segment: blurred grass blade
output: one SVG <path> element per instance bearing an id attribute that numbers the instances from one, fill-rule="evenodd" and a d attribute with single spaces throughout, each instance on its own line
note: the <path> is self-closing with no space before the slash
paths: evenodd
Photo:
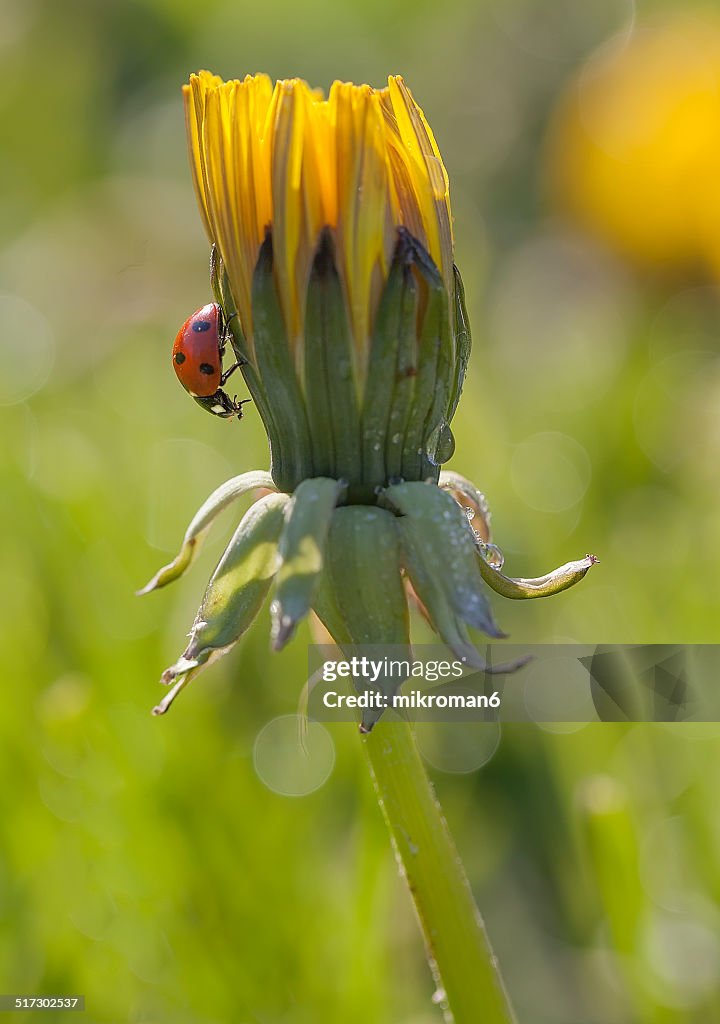
<path id="1" fill-rule="evenodd" d="M 625 787 L 616 779 L 608 775 L 596 775 L 584 780 L 579 790 L 579 808 L 590 868 L 611 932 L 615 950 L 628 956 L 636 952 L 645 902 L 639 862 L 639 853 L 632 812 Z"/>

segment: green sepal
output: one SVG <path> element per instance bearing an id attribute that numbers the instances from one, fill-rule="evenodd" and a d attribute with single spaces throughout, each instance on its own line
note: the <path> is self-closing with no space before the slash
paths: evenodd
<path id="1" fill-rule="evenodd" d="M 417 366 L 412 399 L 404 437 L 401 476 L 414 481 L 429 479 L 437 480 L 439 463 L 451 456 L 452 437 L 445 418 L 448 405 L 450 381 L 454 365 L 454 341 L 450 327 L 448 308 L 448 296 L 442 278 L 430 257 L 416 239 L 404 232 L 412 246 L 414 267 L 425 290 L 424 313 L 418 339 Z"/>
<path id="2" fill-rule="evenodd" d="M 216 517 L 232 502 L 249 491 L 262 488 L 275 489 L 275 484 L 269 473 L 258 471 L 252 471 L 230 479 L 217 488 L 208 498 L 196 513 L 186 531 L 180 551 L 173 561 L 162 567 L 148 583 L 135 593 L 140 596 L 165 586 L 180 577 L 193 562 L 199 551 L 202 543 Z"/>
<path id="3" fill-rule="evenodd" d="M 417 373 L 417 327 L 419 308 L 419 286 L 417 278 L 408 259 L 404 274 L 400 328 L 398 333 L 393 395 L 388 421 L 385 448 L 386 483 L 402 476 L 406 433 L 414 396 Z"/>
<path id="4" fill-rule="evenodd" d="M 328 538 L 326 562 L 342 617 L 354 644 L 402 643 L 409 640 L 409 621 L 407 603 L 401 577 L 400 544 L 395 517 L 385 509 L 369 506 L 347 506 L 336 509 L 333 515 Z"/>
<path id="5" fill-rule="evenodd" d="M 422 246 L 416 243 L 417 265 L 429 286 L 434 290 L 440 287 L 442 291 L 442 300 L 435 311 L 430 305 L 428 312 L 430 332 L 436 330 L 439 340 L 437 352 L 436 374 L 433 400 L 424 427 L 423 458 L 419 479 L 438 479 L 438 466 L 449 460 L 455 452 L 455 440 L 448 421 L 448 411 L 451 389 L 456 369 L 456 355 L 454 325 L 450 322 L 449 300 L 444 281 L 429 255 Z M 437 319 L 436 327 L 432 321 L 436 315 Z"/>
<path id="6" fill-rule="evenodd" d="M 272 493 L 260 499 L 247 511 L 222 557 L 208 585 L 190 633 L 190 641 L 181 658 L 163 673 L 161 680 L 166 685 L 175 684 L 172 691 L 155 709 L 156 713 L 163 713 L 186 682 L 185 677 L 226 653 L 249 627 L 265 599 L 278 566 L 278 544 L 285 522 L 285 513 L 290 501 L 287 494 Z"/>
<path id="7" fill-rule="evenodd" d="M 443 582 L 430 572 L 427 563 L 422 554 L 413 544 L 405 542 L 402 551 L 403 565 L 417 597 L 421 601 L 430 623 L 443 641 L 463 663 L 482 670 L 486 669 L 486 662 L 475 646 L 464 621 L 456 612 L 448 599 L 447 590 Z"/>
<path id="8" fill-rule="evenodd" d="M 216 301 L 221 307 L 225 324 L 231 330 L 230 339 L 232 347 L 238 361 L 243 365 L 252 363 L 252 355 L 241 325 L 236 302 L 232 293 L 230 282 L 217 246 L 213 244 L 211 251 L 210 264 L 210 272 L 211 288 Z"/>
<path id="9" fill-rule="evenodd" d="M 302 479 L 313 476 L 312 449 L 304 400 L 290 349 L 274 276 L 272 235 L 269 229 L 260 250 L 253 277 L 252 290 L 253 329 L 255 353 L 259 376 L 265 388 L 270 412 L 277 410 L 278 414 L 268 426 L 273 454 L 272 476 L 280 490 L 291 492 Z"/>
<path id="10" fill-rule="evenodd" d="M 383 492 L 382 503 L 399 512 L 398 526 L 402 539 L 406 567 L 414 586 L 413 572 L 418 573 L 418 565 L 425 569 L 418 580 L 420 587 L 428 577 L 444 590 L 447 603 L 461 620 L 491 636 L 500 638 L 505 635 L 494 621 L 477 560 L 477 553 L 471 529 L 462 511 L 450 494 L 433 484 L 417 482 L 409 482 L 391 486 Z M 419 597 L 424 600 L 422 593 L 418 590 Z"/>
<path id="11" fill-rule="evenodd" d="M 225 297 L 223 293 L 223 289 L 224 265 L 217 246 L 214 242 L 211 247 L 210 258 L 210 283 L 213 296 L 216 302 L 224 309 Z"/>
<path id="12" fill-rule="evenodd" d="M 278 439 L 277 417 L 271 404 L 256 364 L 254 352 L 249 344 L 242 327 L 228 277 L 217 247 L 213 244 L 210 262 L 211 286 L 215 299 L 221 307 L 235 357 L 240 365 L 240 370 L 260 416 L 268 436 L 271 450 L 271 462 L 275 479 L 282 480 L 287 476 L 283 461 L 283 452 Z"/>
<path id="13" fill-rule="evenodd" d="M 220 302 L 226 326 L 230 333 L 229 339 L 235 355 L 241 366 L 241 370 L 246 376 L 246 382 L 254 381 L 266 399 L 265 393 L 256 371 L 251 351 L 241 324 L 235 301 L 230 288 L 229 278 L 227 273 L 223 270 L 219 285 Z M 262 405 L 262 399 L 259 403 L 257 397 L 253 397 L 257 404 Z"/>
<path id="14" fill-rule="evenodd" d="M 359 445 L 359 414 L 353 355 L 353 347 L 342 285 L 336 266 L 332 235 L 328 228 L 322 233 L 311 271 L 307 293 L 304 339 L 304 383 L 307 412 L 312 437 L 314 474 L 359 481 L 362 475 L 362 456 Z"/>
<path id="15" fill-rule="evenodd" d="M 352 637 L 339 606 L 332 574 L 328 568 L 326 547 L 324 569 L 321 573 L 318 582 L 313 601 L 313 610 L 336 644 L 342 648 L 353 643 Z"/>
<path id="16" fill-rule="evenodd" d="M 380 298 L 371 340 L 362 414 L 363 477 L 371 488 L 387 485 L 388 479 L 400 473 L 402 449 L 414 373 L 414 356 L 417 316 L 418 289 L 412 269 L 412 248 L 407 233 L 402 233 L 398 240 L 388 278 Z"/>
<path id="17" fill-rule="evenodd" d="M 546 575 L 536 578 L 514 578 L 506 576 L 498 569 L 489 564 L 478 550 L 477 555 L 478 565 L 484 581 L 497 593 L 504 597 L 512 599 L 533 599 L 555 595 L 573 586 L 583 578 L 591 567 L 600 560 L 594 555 L 587 555 L 582 559 L 566 563 Z"/>
<path id="18" fill-rule="evenodd" d="M 298 623 L 310 611 L 323 567 L 324 551 L 333 511 L 344 488 L 343 484 L 327 477 L 304 480 L 296 489 L 286 513 L 287 519 L 280 541 L 279 550 L 281 561 L 277 574 L 275 596 L 271 606 L 273 649 L 280 650 L 293 635 Z"/>
<path id="19" fill-rule="evenodd" d="M 464 382 L 472 346 L 470 326 L 465 303 L 464 285 L 458 268 L 453 263 L 454 291 L 454 324 L 455 346 L 455 364 L 447 416 L 448 424 L 452 420 L 459 402 Z"/>
<path id="20" fill-rule="evenodd" d="M 399 657 L 410 659 L 408 606 L 401 573 L 400 540 L 394 516 L 386 510 L 368 506 L 348 506 L 335 509 L 333 514 L 326 550 L 325 569 L 314 607 L 317 613 L 337 642 L 341 644 L 376 645 L 389 644 L 402 646 L 406 649 Z M 399 684 L 398 678 L 380 676 L 374 685 L 387 696 L 393 695 Z M 362 731 L 369 732 L 382 713 L 377 709 L 364 709 L 360 727 Z"/>
<path id="21" fill-rule="evenodd" d="M 212 244 L 210 260 L 210 275 L 211 289 L 216 302 L 220 305 L 226 326 L 230 331 L 230 341 L 236 357 L 241 366 L 247 365 L 251 368 L 252 356 L 244 333 L 241 325 L 236 303 L 231 291 L 230 282 L 217 246 Z"/>

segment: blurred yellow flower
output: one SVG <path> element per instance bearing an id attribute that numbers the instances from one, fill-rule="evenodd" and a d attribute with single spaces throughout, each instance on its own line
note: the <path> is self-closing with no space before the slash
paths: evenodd
<path id="1" fill-rule="evenodd" d="M 558 205 L 635 263 L 680 273 L 713 270 L 720 273 L 720 19 L 709 14 L 676 16 L 636 32 L 629 38 L 608 45 L 586 65 L 561 98 L 550 139 L 548 164 L 551 190 Z"/>
<path id="2" fill-rule="evenodd" d="M 296 350 L 303 334 L 307 287 L 321 232 L 328 226 L 333 232 L 338 269 L 342 279 L 356 353 L 366 356 L 374 316 L 396 246 L 398 227 L 404 227 L 425 247 L 440 271 L 448 292 L 452 294 L 452 234 L 448 178 L 430 127 L 400 76 L 390 77 L 384 90 L 335 81 L 327 98 L 297 78 L 273 83 L 263 74 L 226 82 L 203 70 L 183 89 L 194 183 L 208 236 L 217 246 L 228 276 L 252 360 L 253 352 L 252 279 L 266 230 L 272 228 L 275 275 L 289 343 Z"/>

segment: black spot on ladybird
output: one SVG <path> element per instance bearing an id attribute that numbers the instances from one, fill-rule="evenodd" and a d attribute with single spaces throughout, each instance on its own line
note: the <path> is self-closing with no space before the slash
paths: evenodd
<path id="1" fill-rule="evenodd" d="M 192 330 L 197 333 L 203 333 L 207 331 L 211 328 L 211 322 L 207 320 L 196 320 L 192 326 Z"/>
<path id="2" fill-rule="evenodd" d="M 185 354 L 181 352 L 176 352 L 174 358 L 176 364 L 181 365 L 185 362 L 186 358 Z"/>
<path id="3" fill-rule="evenodd" d="M 201 363 L 199 367 L 200 372 L 206 375 L 210 375 L 214 374 L 215 370 L 214 366 L 208 363 Z"/>

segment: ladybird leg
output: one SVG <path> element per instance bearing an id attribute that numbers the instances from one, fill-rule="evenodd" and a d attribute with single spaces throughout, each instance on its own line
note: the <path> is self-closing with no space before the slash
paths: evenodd
<path id="1" fill-rule="evenodd" d="M 238 318 L 238 314 L 235 310 L 227 320 L 223 319 L 220 340 L 219 350 L 221 359 L 224 357 L 228 341 L 231 340 L 232 332 L 229 326 L 232 320 Z M 247 358 L 241 357 L 236 364 L 240 366 L 248 363 Z"/>
<path id="2" fill-rule="evenodd" d="M 242 365 L 238 360 L 226 371 L 221 375 L 220 381 L 220 385 L 223 386 L 232 373 Z"/>
<path id="3" fill-rule="evenodd" d="M 237 318 L 239 322 L 239 315 L 237 311 L 233 311 L 228 318 L 223 320 L 222 337 L 222 346 L 223 350 L 230 339 L 232 335 L 232 331 L 230 327 L 231 322 Z"/>
<path id="4" fill-rule="evenodd" d="M 228 377 L 234 368 L 248 364 L 249 360 L 242 356 L 237 358 L 235 363 L 226 373 L 226 377 L 223 378 L 223 381 Z M 226 337 L 219 346 L 219 353 L 221 361 L 224 359 L 228 338 Z"/>

